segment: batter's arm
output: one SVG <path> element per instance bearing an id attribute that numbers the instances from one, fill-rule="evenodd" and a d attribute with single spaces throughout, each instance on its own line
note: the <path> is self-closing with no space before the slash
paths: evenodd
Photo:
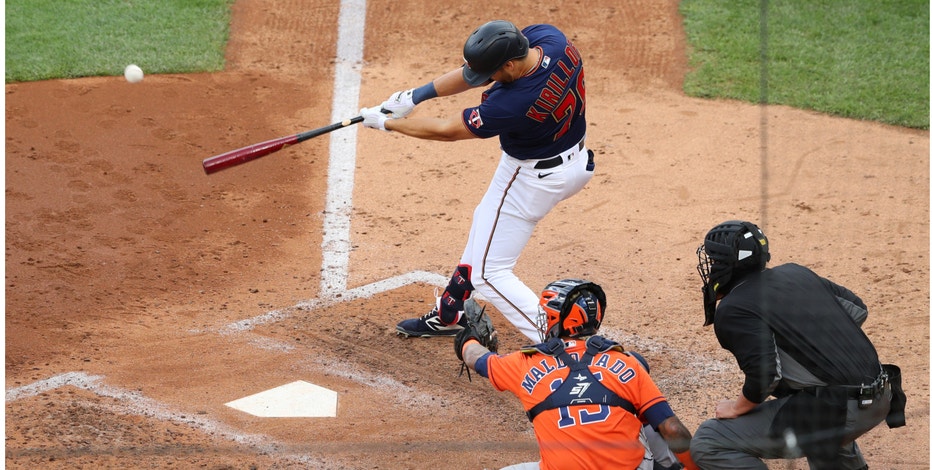
<path id="1" fill-rule="evenodd" d="M 468 90 L 474 88 L 466 82 L 463 76 L 462 66 L 446 73 L 437 78 L 433 82 L 438 97 L 454 95 Z"/>
<path id="2" fill-rule="evenodd" d="M 445 141 L 453 141 L 478 138 L 475 134 L 469 131 L 459 115 L 455 117 L 447 118 L 412 118 L 390 119 L 385 121 L 385 129 L 401 133 L 405 135 L 426 140 Z"/>

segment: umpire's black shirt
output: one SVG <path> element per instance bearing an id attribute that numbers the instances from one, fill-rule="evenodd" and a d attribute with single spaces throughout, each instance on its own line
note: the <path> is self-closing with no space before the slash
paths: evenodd
<path id="1" fill-rule="evenodd" d="M 733 353 L 745 377 L 743 395 L 755 403 L 763 402 L 781 384 L 781 389 L 817 385 L 856 385 L 872 383 L 882 370 L 875 348 L 860 327 L 867 315 L 867 308 L 860 298 L 847 289 L 819 276 L 807 268 L 790 263 L 747 275 L 719 302 L 714 319 L 714 330 L 721 346 Z M 795 375 L 789 386 L 786 380 L 789 375 Z"/>

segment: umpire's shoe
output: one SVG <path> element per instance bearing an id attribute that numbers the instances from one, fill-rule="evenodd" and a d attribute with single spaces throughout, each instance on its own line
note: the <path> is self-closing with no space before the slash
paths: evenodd
<path id="1" fill-rule="evenodd" d="M 444 324 L 440 319 L 438 307 L 435 306 L 430 312 L 418 318 L 408 319 L 400 322 L 396 327 L 396 333 L 402 336 L 413 337 L 455 336 L 460 330 L 464 329 L 466 322 L 466 315 L 461 314 L 458 323 L 450 325 Z"/>

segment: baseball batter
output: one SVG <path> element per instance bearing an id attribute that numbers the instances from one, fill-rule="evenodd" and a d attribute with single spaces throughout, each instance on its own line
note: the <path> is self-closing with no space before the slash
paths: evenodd
<path id="1" fill-rule="evenodd" d="M 486 193 L 474 212 L 466 247 L 448 285 L 431 311 L 423 316 L 399 322 L 397 332 L 402 335 L 419 337 L 452 336 L 463 328 L 463 302 L 477 290 L 527 337 L 535 342 L 542 340 L 542 325 L 538 324 L 538 297 L 512 271 L 538 222 L 560 202 L 579 192 L 592 179 L 594 167 L 593 153 L 586 148 L 586 98 L 583 62 L 579 51 L 556 26 L 542 24 L 532 25 L 520 30 L 509 21 L 495 20 L 480 26 L 468 38 L 463 49 L 465 64 L 420 87 L 395 93 L 379 107 L 363 108 L 364 126 L 424 139 L 445 141 L 498 137 L 502 151 L 500 162 Z M 418 103 L 432 98 L 452 95 L 486 85 L 480 105 L 464 109 L 459 115 L 446 119 L 406 117 Z"/>

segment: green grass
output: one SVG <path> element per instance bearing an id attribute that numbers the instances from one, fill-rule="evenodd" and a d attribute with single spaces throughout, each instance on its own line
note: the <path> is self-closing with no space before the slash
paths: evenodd
<path id="1" fill-rule="evenodd" d="M 224 65 L 224 49 L 228 38 L 231 0 L 6 0 L 6 36 L 5 77 L 6 83 L 61 78 L 121 75 L 125 66 L 131 63 L 137 64 L 147 73 L 178 73 L 221 70 Z"/>
<path id="2" fill-rule="evenodd" d="M 680 5 L 691 50 L 684 92 L 692 96 L 781 104 L 840 116 L 924 129 L 929 129 L 929 1 L 923 0 L 682 0 Z M 118 76 L 129 63 L 139 64 L 146 73 L 181 73 L 222 70 L 229 31 L 230 7 L 234 0 L 6 0 L 6 82 L 97 76 Z M 766 54 L 761 53 L 761 4 L 766 4 Z"/>
<path id="3" fill-rule="evenodd" d="M 884 122 L 889 124 L 924 129 L 929 129 L 929 2 L 914 0 L 782 0 L 778 1 L 738 0 L 683 0 L 680 5 L 691 50 L 684 88 L 687 95 L 709 98 L 724 98 L 797 107 L 850 118 Z M 761 15 L 766 13 L 765 34 L 761 35 Z"/>

